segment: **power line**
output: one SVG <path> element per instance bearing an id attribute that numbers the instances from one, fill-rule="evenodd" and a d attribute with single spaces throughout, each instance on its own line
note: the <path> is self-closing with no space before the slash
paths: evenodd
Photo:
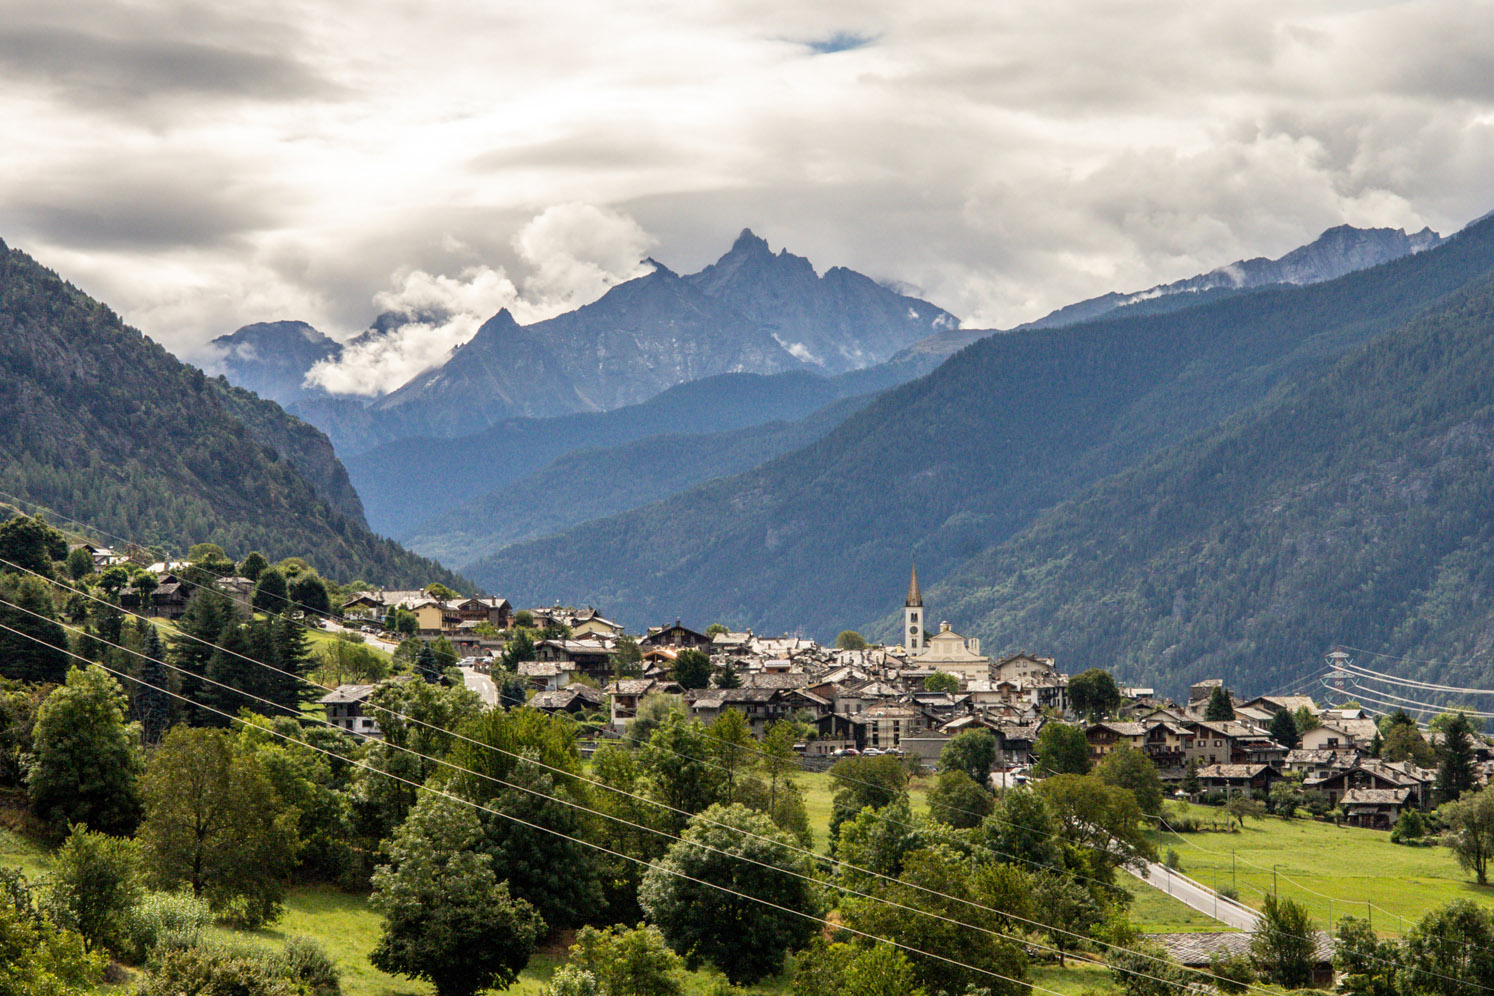
<path id="1" fill-rule="evenodd" d="M 263 727 L 254 727 L 257 731 L 269 734 L 413 787 L 521 825 L 550 834 L 613 856 L 624 859 L 739 898 L 748 900 L 837 929 L 842 929 L 867 939 L 889 944 L 906 951 L 1018 985 L 1026 985 L 1053 996 L 1065 996 L 1057 991 L 926 951 L 797 910 L 668 868 L 512 815 L 436 788 L 429 787 L 354 759 L 345 758 L 329 750 Z M 116 676 L 153 689 L 246 726 L 250 725 L 246 720 L 218 709 L 193 702 L 185 696 L 146 682 L 106 665 L 61 648 L 53 648 L 88 665 L 96 666 Z M 0 628 L 44 646 L 53 646 L 40 638 L 0 623 Z M 775 869 L 786 873 L 787 869 Z"/>
<path id="2" fill-rule="evenodd" d="M 470 775 L 596 816 L 602 817 L 627 826 L 673 840 L 683 839 L 677 835 L 630 821 L 618 816 L 589 807 L 490 775 L 457 765 L 449 761 L 419 752 L 401 745 L 389 743 L 388 745 L 423 760 L 431 761 L 462 773 Z M 491 749 L 580 781 L 587 782 L 639 801 L 659 806 L 715 826 L 730 830 L 814 858 L 818 857 L 811 852 L 758 834 L 701 817 L 662 802 L 633 794 L 542 763 L 536 759 L 517 754 L 495 747 Z M 1104 944 L 1079 933 L 1029 919 L 1015 913 L 946 894 L 841 861 L 836 863 L 842 867 L 891 882 L 911 887 L 935 896 L 999 915 L 1039 930 L 1062 934 L 1077 939 Z M 82 631 L 78 627 L 60 624 L 65 629 L 88 636 L 102 644 L 145 660 L 150 660 L 179 673 L 188 674 L 252 700 L 281 709 L 303 719 L 307 718 L 292 707 L 283 705 L 204 676 L 199 676 L 180 667 Z M 871 894 L 837 883 L 834 888 L 846 893 L 908 912 L 920 914 L 959 926 L 966 927 L 1003 939 L 1007 936 L 997 931 L 921 908 L 908 906 L 893 900 Z M 817 879 L 744 856 L 732 854 L 698 842 L 691 845 L 737 860 L 741 860 L 819 884 Z M 1054 953 L 1063 954 L 1059 948 L 1026 938 L 1024 944 Z M 45 616 L 0 598 L 0 603 L 44 620 Z M 151 689 L 159 687 L 132 676 L 125 679 Z M 1132 969 L 1121 970 L 1156 981 L 1166 981 Z M 220 715 L 229 715 L 220 709 L 193 703 Z M 324 726 L 335 729 L 339 728 L 324 719 L 319 722 Z M 355 732 L 366 740 L 375 739 L 370 734 Z M 1188 969 L 1213 978 L 1217 977 L 1198 969 Z M 175 696 L 189 703 L 195 701 L 185 696 Z M 70 652 L 63 651 L 81 660 L 88 660 Z M 0 628 L 18 632 L 1 623 Z M 38 638 L 29 637 L 37 642 L 50 646 Z M 106 667 L 112 673 L 120 673 Z"/>

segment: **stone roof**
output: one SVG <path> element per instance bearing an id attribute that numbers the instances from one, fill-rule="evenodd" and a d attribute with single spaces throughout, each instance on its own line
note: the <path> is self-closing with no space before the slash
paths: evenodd
<path id="1" fill-rule="evenodd" d="M 1175 959 L 1184 966 L 1197 968 L 1208 965 L 1212 954 L 1237 955 L 1248 956 L 1251 934 L 1243 931 L 1221 932 L 1161 933 L 1144 935 L 1145 939 L 1158 943 Z M 1326 964 L 1332 961 L 1333 942 L 1330 936 L 1323 932 L 1315 932 L 1315 959 L 1318 964 Z"/>
<path id="2" fill-rule="evenodd" d="M 1403 805 L 1410 795 L 1410 788 L 1386 789 L 1355 788 L 1347 790 L 1339 801 L 1343 806 L 1362 805 Z"/>
<path id="3" fill-rule="evenodd" d="M 377 686 L 372 684 L 343 684 L 318 700 L 321 704 L 348 704 L 362 702 L 369 698 Z"/>
<path id="4" fill-rule="evenodd" d="M 1197 773 L 1199 778 L 1251 779 L 1270 766 L 1263 764 L 1215 764 L 1201 767 Z"/>

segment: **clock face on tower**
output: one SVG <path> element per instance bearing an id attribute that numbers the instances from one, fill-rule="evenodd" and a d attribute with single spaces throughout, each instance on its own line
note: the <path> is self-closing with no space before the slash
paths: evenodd
<path id="1" fill-rule="evenodd" d="M 909 633 L 910 637 L 916 637 L 918 633 L 918 626 L 909 626 Z"/>

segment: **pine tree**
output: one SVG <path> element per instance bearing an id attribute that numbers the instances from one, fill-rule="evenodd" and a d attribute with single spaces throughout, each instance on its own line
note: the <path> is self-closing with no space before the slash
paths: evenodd
<path id="1" fill-rule="evenodd" d="M 1205 720 L 1214 722 L 1223 721 L 1229 721 L 1235 719 L 1235 714 L 1231 698 L 1227 690 L 1221 685 L 1215 687 L 1210 696 L 1205 713 Z"/>
<path id="2" fill-rule="evenodd" d="M 1436 782 L 1436 793 L 1439 802 L 1455 801 L 1464 792 L 1471 790 L 1475 784 L 1475 763 L 1472 725 L 1466 714 L 1459 712 L 1444 726 L 1442 743 L 1438 749 L 1438 772 Z"/>
<path id="3" fill-rule="evenodd" d="M 135 690 L 133 701 L 133 714 L 140 724 L 143 743 L 150 745 L 158 743 L 169 725 L 171 700 L 167 692 L 167 673 L 164 663 L 166 650 L 155 626 L 151 625 L 146 630 L 137 676 L 140 683 Z"/>
<path id="4" fill-rule="evenodd" d="M 209 590 L 199 592 L 189 601 L 187 610 L 178 623 L 180 634 L 171 639 L 170 663 L 180 669 L 182 695 L 187 703 L 183 708 L 184 718 L 190 725 L 213 725 L 205 721 L 210 715 L 194 704 L 206 702 L 204 677 L 216 652 L 214 648 L 224 630 L 236 620 L 233 606 L 227 597 L 217 592 Z"/>
<path id="5" fill-rule="evenodd" d="M 230 624 L 221 632 L 218 641 L 219 647 L 208 662 L 206 674 L 212 681 L 204 683 L 201 700 L 214 711 L 205 711 L 201 725 L 226 728 L 241 709 L 264 712 L 266 707 L 249 696 L 256 694 L 255 684 L 259 667 L 246 658 L 251 648 L 243 624 Z"/>
<path id="6" fill-rule="evenodd" d="M 438 660 L 434 650 L 429 643 L 422 643 L 414 661 L 414 668 L 417 674 L 429 683 L 438 683 L 441 678 L 441 672 Z"/>
<path id="7" fill-rule="evenodd" d="M 289 618 L 281 617 L 272 621 L 276 659 L 273 663 L 282 673 L 266 670 L 262 671 L 267 686 L 266 697 L 280 706 L 298 711 L 309 695 L 310 687 L 304 679 L 316 665 L 311 645 L 302 626 Z"/>

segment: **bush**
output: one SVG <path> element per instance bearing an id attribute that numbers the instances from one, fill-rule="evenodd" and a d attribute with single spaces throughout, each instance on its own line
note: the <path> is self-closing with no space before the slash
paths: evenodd
<path id="1" fill-rule="evenodd" d="M 1178 872 L 1182 871 L 1181 859 L 1178 853 L 1175 849 L 1170 848 L 1166 851 L 1165 860 L 1165 867 L 1171 871 Z"/>
<path id="2" fill-rule="evenodd" d="M 341 996 L 340 973 L 335 962 L 322 947 L 309 939 L 297 936 L 290 938 L 280 952 L 269 959 L 271 965 L 282 977 L 299 985 L 306 996 Z"/>
<path id="3" fill-rule="evenodd" d="M 1229 994 L 1241 993 L 1256 984 L 1258 977 L 1250 958 L 1243 955 L 1225 955 L 1218 951 L 1211 954 L 1209 972 L 1215 977 L 1213 983 L 1219 991 Z"/>
<path id="4" fill-rule="evenodd" d="M 297 937 L 289 940 L 284 949 L 278 952 L 220 944 L 201 944 L 183 947 L 169 947 L 153 953 L 148 963 L 148 978 L 138 989 L 138 996 L 181 996 L 185 994 L 223 996 L 341 996 L 339 972 L 331 959 L 318 945 L 306 939 Z"/>
<path id="5" fill-rule="evenodd" d="M 200 943 L 206 930 L 213 924 L 213 916 L 207 903 L 186 893 L 157 892 L 148 894 L 126 914 L 124 923 L 125 943 L 120 957 L 139 965 L 154 951 L 195 947 Z"/>
<path id="6" fill-rule="evenodd" d="M 1398 844 L 1420 844 L 1425 836 L 1427 828 L 1422 814 L 1417 810 L 1408 808 L 1401 812 L 1390 834 L 1390 842 Z"/>

